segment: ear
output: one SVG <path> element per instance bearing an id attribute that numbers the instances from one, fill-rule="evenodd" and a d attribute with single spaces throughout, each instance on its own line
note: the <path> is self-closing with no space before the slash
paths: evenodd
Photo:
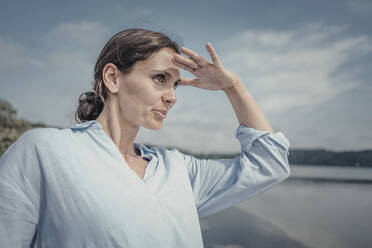
<path id="1" fill-rule="evenodd" d="M 112 63 L 107 63 L 104 67 L 102 73 L 103 82 L 110 93 L 117 93 L 119 90 L 119 82 L 118 78 L 121 72 L 120 71 L 117 67 L 117 66 Z"/>

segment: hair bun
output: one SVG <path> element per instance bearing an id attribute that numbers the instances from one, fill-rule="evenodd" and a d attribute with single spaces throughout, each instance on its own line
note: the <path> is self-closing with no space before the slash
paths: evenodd
<path id="1" fill-rule="evenodd" d="M 102 110 L 104 105 L 101 98 L 97 95 L 95 91 L 89 91 L 82 93 L 79 97 L 79 105 L 75 113 L 75 118 L 76 116 L 80 123 L 81 122 L 92 120 L 94 120 L 98 117 Z"/>

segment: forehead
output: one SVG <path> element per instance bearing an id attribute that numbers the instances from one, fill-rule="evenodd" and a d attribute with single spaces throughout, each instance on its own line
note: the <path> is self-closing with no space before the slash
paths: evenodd
<path id="1" fill-rule="evenodd" d="M 174 76 L 179 77 L 180 72 L 179 71 L 180 67 L 179 67 L 172 63 L 171 59 L 176 52 L 173 49 L 169 48 L 163 48 L 155 52 L 148 58 L 146 60 L 137 62 L 135 67 L 136 67 L 140 70 L 144 71 L 157 70 L 166 71 L 173 75 Z"/>

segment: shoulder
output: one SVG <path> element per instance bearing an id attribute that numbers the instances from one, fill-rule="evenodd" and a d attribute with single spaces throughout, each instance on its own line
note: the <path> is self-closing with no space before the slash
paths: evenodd
<path id="1" fill-rule="evenodd" d="M 16 141 L 18 143 L 34 144 L 38 144 L 41 142 L 46 142 L 53 139 L 63 137 L 63 133 L 65 133 L 66 132 L 62 129 L 52 128 L 35 128 L 27 131 L 22 134 Z"/>
<path id="2" fill-rule="evenodd" d="M 28 165 L 37 163 L 38 159 L 39 159 L 38 154 L 39 148 L 44 139 L 47 139 L 47 137 L 51 137 L 51 134 L 55 133 L 58 130 L 52 130 L 55 128 L 34 128 L 26 131 L 18 137 L 18 139 L 10 145 L 2 155 L 0 159 L 0 173 L 6 171 L 26 171 L 26 168 L 33 167 Z"/>
<path id="3" fill-rule="evenodd" d="M 53 128 L 34 128 L 27 131 L 20 135 L 16 141 L 12 143 L 0 157 L 0 172 L 2 171 L 11 170 L 23 172 L 30 175 L 35 172 L 35 166 L 41 165 L 43 160 L 52 158 L 56 152 L 66 149 L 68 142 L 64 141 L 70 136 L 65 134 L 68 130 Z"/>
<path id="4" fill-rule="evenodd" d="M 6 155 L 11 152 L 20 152 L 24 150 L 30 151 L 31 150 L 39 150 L 40 146 L 45 147 L 49 146 L 57 140 L 67 135 L 63 135 L 64 131 L 56 128 L 35 128 L 26 131 L 17 138 L 17 140 L 10 145 L 3 155 Z"/>

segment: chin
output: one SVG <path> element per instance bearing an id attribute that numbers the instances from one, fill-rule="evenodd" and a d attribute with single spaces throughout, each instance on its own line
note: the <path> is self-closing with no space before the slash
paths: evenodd
<path id="1" fill-rule="evenodd" d="M 145 125 L 142 127 L 152 130 L 156 130 L 154 131 L 159 130 L 162 128 L 163 124 L 162 122 L 156 122 L 158 123 L 153 123 L 146 125 Z"/>

